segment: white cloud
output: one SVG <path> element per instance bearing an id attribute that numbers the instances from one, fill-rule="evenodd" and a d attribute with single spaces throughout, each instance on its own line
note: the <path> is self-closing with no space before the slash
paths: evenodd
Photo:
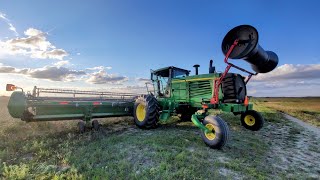
<path id="1" fill-rule="evenodd" d="M 147 93 L 147 89 L 146 86 L 130 85 L 132 86 L 112 86 L 110 89 L 110 91 L 114 92 L 123 93 L 130 93 L 139 94 L 137 95 L 141 94 L 145 94 Z M 149 89 L 149 90 L 153 91 L 153 88 Z"/>
<path id="2" fill-rule="evenodd" d="M 63 60 L 65 61 L 59 61 L 55 63 L 54 62 L 54 66 L 60 67 L 63 66 L 70 64 L 71 63 L 67 60 Z"/>
<path id="3" fill-rule="evenodd" d="M 1 65 L 0 68 L 0 73 L 9 73 L 25 75 L 25 76 L 38 79 L 45 79 L 53 81 L 71 81 L 73 80 L 78 76 L 87 74 L 83 71 L 73 70 L 63 67 L 55 66 L 46 66 L 42 68 L 34 68 L 36 69 L 27 68 L 19 69 L 14 67 Z"/>
<path id="4" fill-rule="evenodd" d="M 19 34 L 17 32 L 16 28 L 14 27 L 12 23 L 8 23 L 9 26 L 9 30 L 13 31 L 17 37 Z"/>
<path id="5" fill-rule="evenodd" d="M 5 14 L 0 12 L 0 18 L 6 20 L 7 18 L 6 19 Z"/>
<path id="6" fill-rule="evenodd" d="M 55 50 L 47 51 L 34 51 L 33 55 L 32 53 L 31 56 L 32 58 L 47 59 L 54 59 L 63 60 L 64 57 L 68 55 L 68 54 L 65 50 L 61 49 L 53 49 Z"/>
<path id="7" fill-rule="evenodd" d="M 263 74 L 259 74 L 251 79 L 255 81 L 273 81 L 291 79 L 311 79 L 320 78 L 320 64 L 306 64 L 302 65 L 300 64 L 296 65 L 292 64 L 285 64 L 283 65 L 276 68 L 276 69 L 269 73 Z"/>
<path id="8" fill-rule="evenodd" d="M 107 73 L 104 68 L 88 68 L 90 69 L 94 69 L 99 70 L 91 73 L 87 73 L 82 70 L 73 70 L 62 66 L 69 64 L 69 61 L 59 61 L 50 66 L 45 66 L 41 68 L 23 68 L 21 69 L 10 66 L 6 66 L 0 63 L 0 73 L 13 74 L 19 74 L 24 76 L 33 78 L 38 79 L 45 79 L 53 81 L 85 81 L 91 84 L 116 84 L 120 85 L 123 83 L 128 81 L 128 77 L 112 74 Z"/>
<path id="9" fill-rule="evenodd" d="M 82 75 L 87 74 L 83 71 L 70 70 L 70 69 L 64 67 L 46 66 L 45 67 L 31 70 L 30 70 L 26 73 L 31 76 L 33 78 L 42 79 L 46 79 L 54 81 L 70 81 L 70 79 L 74 79 L 76 75 Z"/>
<path id="10" fill-rule="evenodd" d="M 113 68 L 109 66 L 104 67 L 106 66 L 96 66 L 98 67 L 86 68 L 88 70 L 93 70 L 91 71 L 98 70 L 107 70 L 105 69 L 109 70 Z"/>
<path id="11" fill-rule="evenodd" d="M 13 67 L 9 66 L 5 66 L 1 65 L 0 68 L 0 73 L 13 73 L 17 70 Z"/>
<path id="12" fill-rule="evenodd" d="M 251 83 L 250 81 L 247 87 L 249 95 L 260 96 L 320 96 L 320 64 L 305 64 L 303 65 L 285 64 L 278 67 L 273 71 L 269 73 L 263 74 L 259 74 L 253 77 Z"/>
<path id="13" fill-rule="evenodd" d="M 148 85 L 148 88 L 151 89 L 152 88 L 153 90 L 153 85 L 151 85 L 152 81 L 150 79 L 146 78 L 136 78 L 135 81 L 136 86 L 142 87 L 146 88 L 146 85 Z"/>
<path id="14" fill-rule="evenodd" d="M 142 82 L 151 82 L 151 80 L 147 78 L 138 78 L 135 80 Z"/>
<path id="15" fill-rule="evenodd" d="M 128 77 L 115 75 L 113 74 L 109 74 L 103 69 L 102 69 L 97 72 L 92 73 L 90 74 L 88 79 L 87 80 L 88 83 L 95 84 L 121 84 L 127 81 L 128 81 Z"/>
<path id="16" fill-rule="evenodd" d="M 8 40 L 7 43 L 12 46 L 19 48 L 22 48 L 34 50 L 39 50 L 44 51 L 50 48 L 55 48 L 50 42 L 46 40 L 46 34 L 38 30 L 31 28 L 28 29 L 28 30 L 23 33 L 28 37 L 24 38 L 17 38 Z"/>
<path id="17" fill-rule="evenodd" d="M 12 24 L 10 19 L 7 18 L 6 14 L 5 14 L 1 12 L 0 13 L 0 19 L 4 20 L 7 24 L 9 26 L 9 30 L 13 32 L 14 32 L 15 36 L 18 36 L 19 35 L 16 29 L 13 24 Z"/>
<path id="18" fill-rule="evenodd" d="M 24 33 L 25 35 L 30 36 L 36 36 L 44 34 L 42 31 L 32 28 L 27 29 Z"/>
<path id="19" fill-rule="evenodd" d="M 291 97 L 312 96 L 320 96 L 320 83 L 309 81 L 311 82 L 306 82 L 302 84 L 294 81 L 281 81 L 277 83 L 275 83 L 270 85 L 269 82 L 252 82 L 247 85 L 248 95 L 252 96 L 269 97 Z"/>
<path id="20" fill-rule="evenodd" d="M 145 94 L 151 91 L 152 93 L 154 90 L 154 88 L 152 84 L 148 84 L 146 87 L 146 82 L 151 82 L 150 79 L 144 78 L 136 78 L 134 79 L 130 79 L 129 82 L 132 82 L 131 85 L 113 86 L 111 88 L 112 91 L 123 93 L 128 93 L 141 94 Z"/>
<path id="21" fill-rule="evenodd" d="M 26 37 L 21 37 L 5 40 L 7 41 L 0 41 L 0 56 L 2 53 L 2 56 L 9 55 L 17 55 L 28 56 L 32 58 L 45 59 L 52 59 L 63 60 L 64 57 L 69 55 L 66 51 L 62 49 L 58 49 L 47 40 L 47 33 L 45 33 L 37 29 L 33 28 L 28 28 L 24 33 Z"/>

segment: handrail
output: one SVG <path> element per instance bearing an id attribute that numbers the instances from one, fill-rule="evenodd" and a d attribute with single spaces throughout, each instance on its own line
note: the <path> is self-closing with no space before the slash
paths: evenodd
<path id="1" fill-rule="evenodd" d="M 40 94 L 72 94 L 75 99 L 75 95 L 97 95 L 101 97 L 111 96 L 111 97 L 115 96 L 123 98 L 133 97 L 138 96 L 140 96 L 140 94 L 130 93 L 119 93 L 115 92 L 99 91 L 90 91 L 78 90 L 64 89 L 46 88 L 37 88 L 35 85 L 33 92 L 33 96 L 36 97 L 40 97 Z"/>

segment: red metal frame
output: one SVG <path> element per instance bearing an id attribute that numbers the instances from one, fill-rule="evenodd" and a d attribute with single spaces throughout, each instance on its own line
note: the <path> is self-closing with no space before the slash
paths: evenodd
<path id="1" fill-rule="evenodd" d="M 227 64 L 228 64 L 223 74 L 218 78 L 214 80 L 214 92 L 213 96 L 210 101 L 211 104 L 218 104 L 219 102 L 219 87 L 223 80 L 227 74 L 231 67 L 233 67 L 249 74 L 245 82 L 247 84 L 249 80 L 250 80 L 253 75 L 257 75 L 259 73 L 253 73 L 237 66 L 233 64 L 228 62 L 229 57 L 232 52 L 237 45 L 239 44 L 239 40 L 237 39 L 236 39 L 228 51 L 225 56 L 224 62 Z"/>

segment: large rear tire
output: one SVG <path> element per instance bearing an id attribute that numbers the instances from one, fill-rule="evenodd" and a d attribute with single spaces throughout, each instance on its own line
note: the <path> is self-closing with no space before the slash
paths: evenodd
<path id="1" fill-rule="evenodd" d="M 242 126 L 249 130 L 256 131 L 260 130 L 263 126 L 264 122 L 264 119 L 259 112 L 253 110 L 249 110 L 241 114 L 241 122 Z"/>
<path id="2" fill-rule="evenodd" d="M 157 126 L 159 119 L 159 106 L 158 102 L 154 96 L 152 95 L 145 95 L 147 96 L 139 97 L 136 101 L 134 107 L 134 121 L 136 125 L 140 128 L 148 129 L 153 128 L 154 128 Z"/>
<path id="3" fill-rule="evenodd" d="M 228 103 L 242 103 L 245 101 L 246 93 L 246 86 L 244 80 L 244 79 L 241 75 L 233 73 L 227 73 L 221 84 L 223 95 L 223 102 Z"/>
<path id="4" fill-rule="evenodd" d="M 211 130 L 211 132 L 204 133 L 206 132 L 202 131 L 201 136 L 206 145 L 207 145 L 211 148 L 216 149 L 220 149 L 224 146 L 225 146 L 229 139 L 229 130 L 228 126 L 224 120 L 217 116 L 208 116 L 204 119 L 203 123 L 207 128 Z"/>

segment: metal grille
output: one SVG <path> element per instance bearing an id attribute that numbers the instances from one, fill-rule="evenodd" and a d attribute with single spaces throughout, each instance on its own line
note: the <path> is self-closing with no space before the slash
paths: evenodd
<path id="1" fill-rule="evenodd" d="M 190 95 L 191 97 L 198 96 L 203 96 L 209 94 L 211 94 L 212 89 L 210 85 L 210 81 L 196 81 L 194 82 L 190 82 L 189 85 L 189 89 Z"/>

